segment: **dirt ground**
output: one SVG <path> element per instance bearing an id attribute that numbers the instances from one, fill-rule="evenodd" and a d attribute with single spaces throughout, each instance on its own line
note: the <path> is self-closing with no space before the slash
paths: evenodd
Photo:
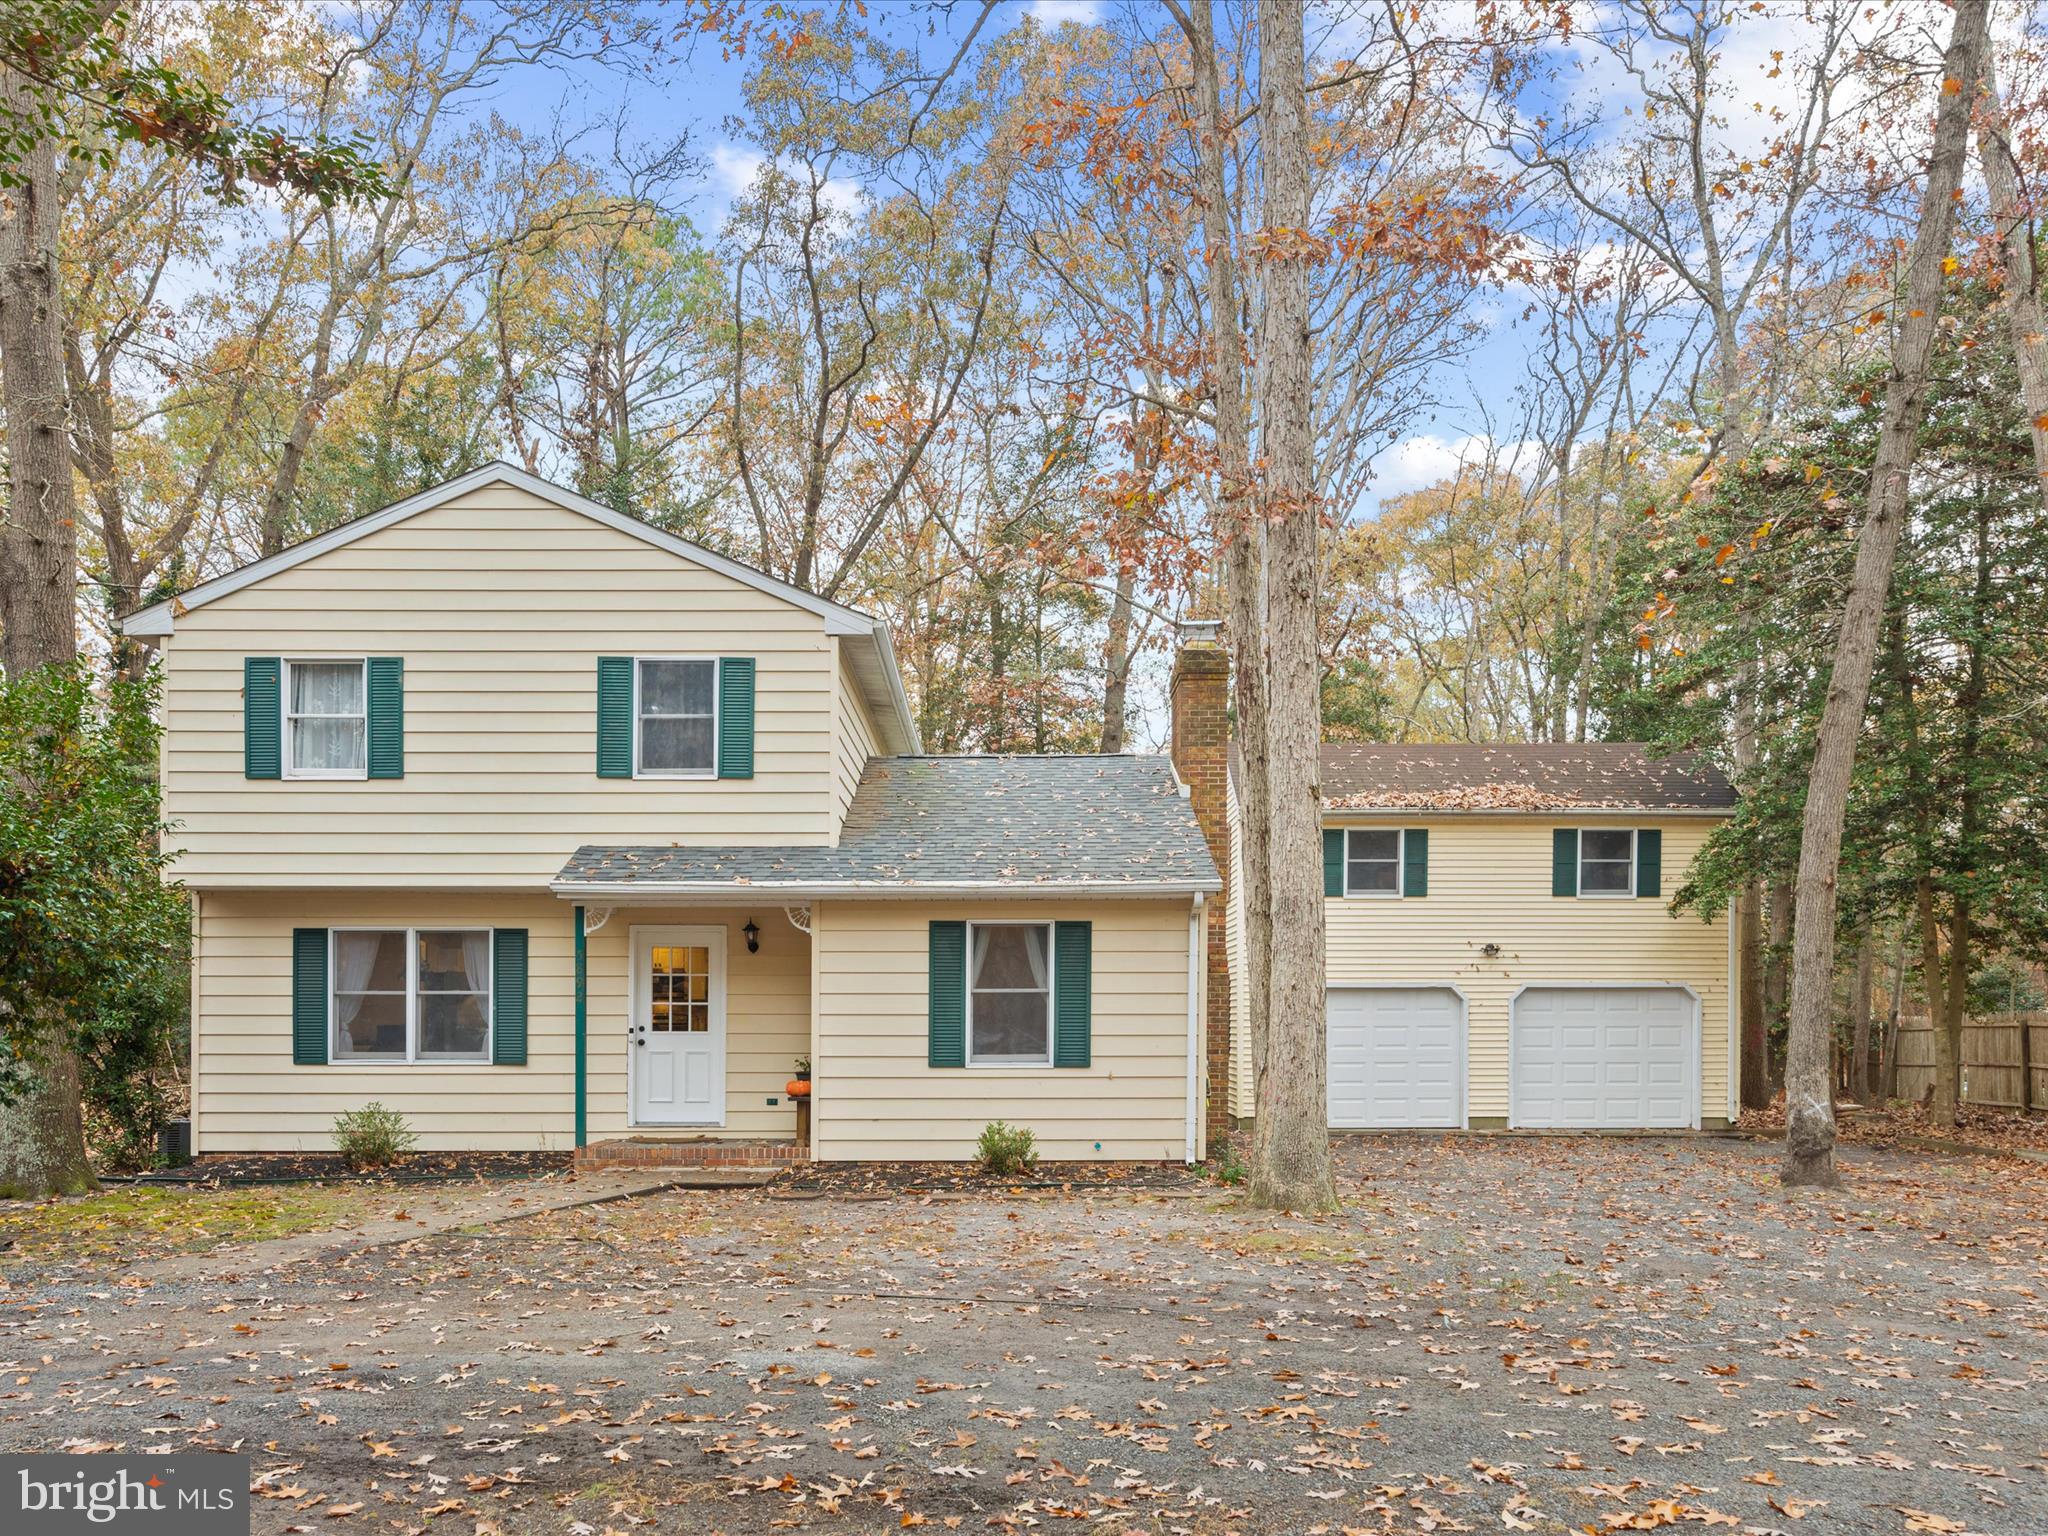
<path id="1" fill-rule="evenodd" d="M 863 1197 L 772 1190 L 676 1191 L 308 1257 L 261 1246 L 213 1257 L 209 1273 L 150 1279 L 143 1267 L 13 1268 L 0 1295 L 0 1450 L 239 1448 L 255 1456 L 257 1531 L 504 1533 L 1063 1530 L 1315 1533 L 1697 1529 L 2039 1535 L 2048 1523 L 2048 1171 L 2020 1160 L 1847 1148 L 1843 1192 L 1786 1196 L 1769 1145 L 1736 1141 L 1374 1138 L 1341 1146 L 1346 1212 L 1327 1221 L 1274 1220 L 1211 1188 Z"/>

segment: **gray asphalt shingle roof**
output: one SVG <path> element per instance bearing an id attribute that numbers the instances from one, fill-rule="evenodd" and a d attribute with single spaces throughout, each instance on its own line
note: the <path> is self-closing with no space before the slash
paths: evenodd
<path id="1" fill-rule="evenodd" d="M 850 807 L 838 847 L 587 846 L 577 849 L 555 879 L 558 891 L 587 886 L 685 889 L 725 884 L 764 889 L 975 887 L 1027 893 L 1036 888 L 1153 889 L 1175 892 L 1216 891 L 1221 883 L 1193 814 L 1165 757 L 1117 755 L 1080 756 L 986 755 L 871 758 Z"/>
<path id="2" fill-rule="evenodd" d="M 1326 805 L 1333 809 L 1417 809 L 1538 812 L 1573 808 L 1726 812 L 1735 807 L 1737 795 L 1726 777 L 1703 754 L 1689 753 L 1659 757 L 1638 743 L 1411 744 L 1329 744 L 1321 748 L 1322 789 Z"/>

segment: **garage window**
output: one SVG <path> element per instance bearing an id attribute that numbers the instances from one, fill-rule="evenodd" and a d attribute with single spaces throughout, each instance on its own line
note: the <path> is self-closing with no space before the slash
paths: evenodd
<path id="1" fill-rule="evenodd" d="M 1345 891 L 1346 896 L 1398 897 L 1401 893 L 1400 875 L 1404 834 L 1401 830 L 1352 829 L 1347 832 Z"/>
<path id="2" fill-rule="evenodd" d="M 1633 829 L 1587 828 L 1579 832 L 1579 871 L 1578 892 L 1581 897 L 1632 897 L 1635 892 L 1636 835 Z"/>

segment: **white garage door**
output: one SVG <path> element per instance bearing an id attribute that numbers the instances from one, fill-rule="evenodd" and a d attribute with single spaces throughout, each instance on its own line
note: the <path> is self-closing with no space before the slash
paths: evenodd
<path id="1" fill-rule="evenodd" d="M 1519 995 L 1510 1027 L 1514 1125 L 1535 1128 L 1682 1128 L 1694 1125 L 1694 1002 L 1689 993 L 1669 987 L 1532 988 Z"/>
<path id="2" fill-rule="evenodd" d="M 1332 989 L 1328 992 L 1329 1114 L 1333 1128 L 1462 1127 L 1464 1060 L 1461 999 L 1449 989 Z"/>

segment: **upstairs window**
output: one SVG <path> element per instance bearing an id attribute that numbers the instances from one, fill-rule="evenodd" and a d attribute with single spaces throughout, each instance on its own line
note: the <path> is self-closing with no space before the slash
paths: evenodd
<path id="1" fill-rule="evenodd" d="M 286 752 L 285 773 L 292 778 L 365 778 L 367 771 L 367 731 L 365 663 L 359 659 L 341 661 L 327 660 L 287 661 L 284 695 Z"/>
<path id="2" fill-rule="evenodd" d="M 717 709 L 717 662 L 709 659 L 639 659 L 635 668 L 636 775 L 643 777 L 711 778 L 716 774 Z"/>
<path id="3" fill-rule="evenodd" d="M 1401 893 L 1402 832 L 1397 829 L 1353 829 L 1347 832 L 1345 895 L 1398 897 Z"/>
<path id="4" fill-rule="evenodd" d="M 1580 830 L 1578 892 L 1583 897 L 1632 897 L 1635 893 L 1635 831 L 1631 829 L 1601 829 L 1588 828 Z"/>

